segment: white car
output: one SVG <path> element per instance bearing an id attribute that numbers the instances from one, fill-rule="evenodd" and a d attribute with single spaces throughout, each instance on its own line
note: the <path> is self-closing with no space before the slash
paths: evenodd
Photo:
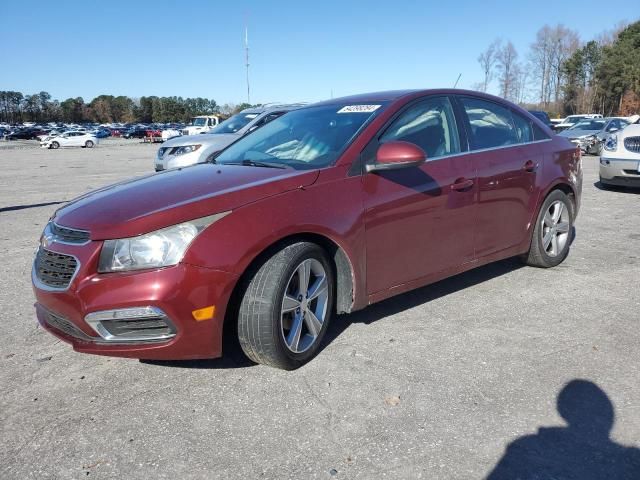
<path id="1" fill-rule="evenodd" d="M 303 104 L 293 105 L 275 105 L 258 107 L 246 109 L 226 120 L 206 134 L 186 135 L 166 141 L 158 151 L 155 163 L 155 170 L 160 171 L 192 165 L 209 161 L 216 154 L 244 135 L 253 131 L 291 110 L 300 108 Z"/>
<path id="2" fill-rule="evenodd" d="M 191 124 L 185 127 L 182 131 L 182 135 L 190 135 L 203 134 L 208 132 L 214 129 L 220 122 L 219 117 L 215 115 L 204 115 L 191 118 Z"/>
<path id="3" fill-rule="evenodd" d="M 42 148 L 49 148 L 56 149 L 62 147 L 67 147 L 76 146 L 90 148 L 92 148 L 99 143 L 98 138 L 91 134 L 86 132 L 76 131 L 69 131 L 53 137 L 48 137 L 39 143 Z"/>
<path id="4" fill-rule="evenodd" d="M 177 129 L 168 128 L 163 130 L 162 129 L 161 135 L 163 142 L 182 135 L 181 131 Z"/>
<path id="5" fill-rule="evenodd" d="M 612 134 L 605 141 L 600 159 L 600 184 L 604 186 L 612 185 L 615 186 L 631 186 L 640 187 L 640 124 L 636 123 L 628 126 L 622 130 Z"/>

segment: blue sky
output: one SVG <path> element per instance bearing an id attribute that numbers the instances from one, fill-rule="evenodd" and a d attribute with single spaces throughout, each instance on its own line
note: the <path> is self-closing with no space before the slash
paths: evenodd
<path id="1" fill-rule="evenodd" d="M 629 8 L 604 7 L 602 1 L 459 1 L 455 2 L 330 0 L 314 1 L 179 1 L 61 0 L 55 1 L 3 2 L 0 11 L 0 90 L 15 90 L 30 94 L 45 90 L 58 100 L 82 95 L 87 101 L 100 94 L 137 96 L 148 95 L 214 98 L 219 103 L 246 101 L 243 41 L 245 23 L 249 27 L 251 102 L 310 101 L 377 90 L 452 86 L 461 72 L 459 87 L 469 88 L 483 77 L 476 58 L 496 37 L 512 41 L 523 58 L 539 27 L 560 23 L 578 31 L 582 40 L 589 40 L 623 20 L 632 21 Z"/>

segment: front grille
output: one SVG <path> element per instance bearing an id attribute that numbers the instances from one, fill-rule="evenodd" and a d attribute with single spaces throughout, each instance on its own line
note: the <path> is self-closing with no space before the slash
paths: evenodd
<path id="1" fill-rule="evenodd" d="M 59 240 L 66 243 L 81 244 L 85 243 L 90 240 L 90 235 L 88 231 L 82 230 L 61 226 L 53 222 L 51 222 L 50 226 L 52 234 Z"/>
<path id="2" fill-rule="evenodd" d="M 633 170 L 625 169 L 624 172 L 625 173 L 629 175 L 638 176 L 640 175 L 640 171 L 636 170 Z"/>
<path id="3" fill-rule="evenodd" d="M 636 153 L 640 153 L 640 136 L 635 136 L 633 137 L 629 137 L 625 138 L 624 143 L 625 148 L 630 151 Z"/>
<path id="4" fill-rule="evenodd" d="M 77 260 L 72 256 L 53 252 L 41 247 L 37 253 L 34 266 L 36 276 L 39 281 L 45 285 L 54 289 L 66 289 L 69 285 L 75 273 L 78 266 Z"/>
<path id="5" fill-rule="evenodd" d="M 83 332 L 71 322 L 65 318 L 61 316 L 44 309 L 42 309 L 44 322 L 49 326 L 67 335 L 83 341 L 89 341 L 96 340 L 87 335 Z"/>
<path id="6" fill-rule="evenodd" d="M 185 135 L 189 135 L 189 131 L 187 129 L 183 129 L 185 130 L 182 130 L 182 134 Z"/>

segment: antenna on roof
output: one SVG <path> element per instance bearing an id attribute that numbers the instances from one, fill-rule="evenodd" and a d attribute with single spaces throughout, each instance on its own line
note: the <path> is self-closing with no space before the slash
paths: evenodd
<path id="1" fill-rule="evenodd" d="M 245 26 L 245 37 L 244 41 L 245 45 L 245 60 L 246 72 L 247 94 L 247 104 L 251 104 L 250 98 L 250 94 L 249 71 L 249 56 L 248 33 L 248 26 Z"/>
<path id="2" fill-rule="evenodd" d="M 456 88 L 459 81 L 461 77 L 462 73 L 460 73 L 453 87 L 454 88 Z"/>

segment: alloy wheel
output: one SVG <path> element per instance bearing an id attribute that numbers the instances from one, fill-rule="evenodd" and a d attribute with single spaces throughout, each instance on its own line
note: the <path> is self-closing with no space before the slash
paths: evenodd
<path id="1" fill-rule="evenodd" d="M 281 309 L 281 333 L 288 349 L 294 353 L 303 353 L 313 346 L 319 336 L 328 313 L 329 288 L 326 271 L 320 261 L 310 258 L 299 264 L 289 279 L 283 297 Z"/>
<path id="2" fill-rule="evenodd" d="M 557 200 L 548 207 L 542 220 L 541 230 L 542 236 L 542 244 L 546 254 L 552 257 L 558 256 L 564 249 L 567 243 L 570 231 L 569 212 L 568 207 L 561 200 Z"/>

